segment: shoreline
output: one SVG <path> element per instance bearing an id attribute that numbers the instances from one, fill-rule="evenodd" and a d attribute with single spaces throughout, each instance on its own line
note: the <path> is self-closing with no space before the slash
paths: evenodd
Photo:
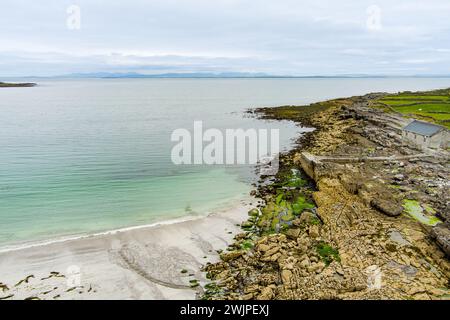
<path id="1" fill-rule="evenodd" d="M 146 224 L 120 228 L 103 231 L 96 232 L 89 234 L 90 233 L 75 235 L 59 236 L 55 238 L 45 239 L 46 240 L 29 241 L 17 244 L 8 245 L 0 247 L 0 254 L 10 252 L 18 251 L 23 250 L 55 244 L 97 237 L 111 235 L 118 233 L 142 229 L 149 229 L 162 226 L 173 224 L 186 222 L 204 218 L 209 216 L 209 214 L 205 216 L 189 216 L 177 218 Z"/>
<path id="2" fill-rule="evenodd" d="M 227 212 L 236 208 L 237 204 L 248 201 L 253 200 L 251 196 L 240 196 L 229 200 L 225 204 L 208 209 L 208 213 L 192 214 L 173 218 L 158 220 L 154 222 L 129 226 L 115 228 L 98 231 L 75 234 L 62 235 L 47 239 L 24 241 L 10 244 L 0 245 L 0 254 L 10 252 L 49 245 L 56 243 L 62 243 L 101 236 L 108 235 L 113 235 L 117 233 L 132 231 L 134 230 L 147 229 L 191 221 L 193 221 L 215 215 L 222 212 Z"/>
<path id="3" fill-rule="evenodd" d="M 448 299 L 449 292 L 450 263 L 444 252 L 448 241 L 449 218 L 443 210 L 441 181 L 449 176 L 443 165 L 447 151 L 436 152 L 433 163 L 420 158 L 414 145 L 405 144 L 398 133 L 407 121 L 402 115 L 393 114 L 373 106 L 388 94 L 379 93 L 314 103 L 306 107 L 286 106 L 275 108 L 262 108 L 249 112 L 269 120 L 290 120 L 316 129 L 300 136 L 295 146 L 281 156 L 280 169 L 274 181 L 267 183 L 267 177 L 261 176 L 252 199 L 233 208 L 195 219 L 115 230 L 92 236 L 13 251 L 0 252 L 0 291 L 0 299 L 225 299 L 242 300 L 261 299 Z M 409 217 L 405 201 L 442 218 L 446 223 L 430 228 Z M 370 273 L 375 269 L 383 273 L 382 285 L 375 290 L 369 285 Z M 429 189 L 430 178 L 435 181 L 435 189 Z M 388 159 L 384 161 L 365 161 L 379 157 Z M 79 285 L 69 284 L 81 277 Z M 442 169 L 438 177 L 432 174 Z"/>
<path id="4" fill-rule="evenodd" d="M 219 253 L 231 243 L 235 235 L 241 232 L 240 224 L 248 218 L 247 213 L 253 201 L 251 197 L 240 200 L 232 207 L 202 216 L 168 220 L 149 225 L 118 229 L 96 234 L 38 244 L 20 248 L 8 249 L 0 251 L 0 290 L 0 300 L 7 299 L 195 299 L 202 293 L 202 285 L 208 281 L 200 270 L 205 264 L 219 261 Z"/>
<path id="5" fill-rule="evenodd" d="M 265 200 L 246 222 L 246 233 L 231 245 L 232 250 L 221 256 L 221 262 L 203 268 L 211 282 L 205 288 L 204 299 L 247 300 L 309 300 L 324 299 L 375 300 L 405 300 L 449 299 L 450 295 L 449 281 L 450 277 L 450 217 L 446 208 L 446 195 L 445 182 L 450 176 L 450 172 L 445 165 L 448 161 L 448 149 L 426 150 L 432 155 L 431 159 L 420 158 L 422 150 L 413 143 L 402 138 L 402 130 L 409 122 L 407 115 L 390 112 L 385 106 L 391 97 L 405 96 L 411 100 L 429 99 L 439 94 L 446 101 L 450 95 L 450 89 L 391 94 L 385 93 L 374 93 L 319 102 L 304 106 L 283 106 L 272 108 L 260 108 L 249 112 L 263 120 L 289 120 L 316 128 L 298 139 L 296 147 L 280 157 L 280 169 L 274 180 L 267 184 L 262 176 L 255 197 Z M 441 223 L 428 225 L 414 218 L 413 212 L 425 213 L 427 219 Z M 374 279 L 377 274 L 383 275 L 378 280 Z"/>

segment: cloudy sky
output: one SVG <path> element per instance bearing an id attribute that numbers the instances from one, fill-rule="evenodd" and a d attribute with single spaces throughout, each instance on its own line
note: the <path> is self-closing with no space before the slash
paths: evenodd
<path id="1" fill-rule="evenodd" d="M 450 0 L 310 0 L 129 0 L 125 1 L 111 0 L 2 0 L 0 15 L 0 76 L 53 75 L 92 72 L 129 72 L 150 73 L 181 72 L 259 72 L 282 75 L 321 75 L 366 74 L 404 75 L 417 74 L 450 74 Z"/>

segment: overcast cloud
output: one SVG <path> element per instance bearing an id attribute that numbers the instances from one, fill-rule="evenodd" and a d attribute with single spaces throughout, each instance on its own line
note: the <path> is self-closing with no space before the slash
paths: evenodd
<path id="1" fill-rule="evenodd" d="M 258 72 L 283 75 L 383 74 L 396 75 L 423 74 L 450 74 L 450 0 L 444 0 L 342 0 L 338 1 L 324 0 L 305 1 L 301 0 L 132 0 L 125 1 L 83 0 L 64 1 L 58 0 L 3 0 L 0 15 L 0 76 L 49 75 L 84 72 L 128 72 L 153 73 L 176 72 Z M 67 7 L 77 5 L 81 11 L 81 29 L 67 28 Z"/>

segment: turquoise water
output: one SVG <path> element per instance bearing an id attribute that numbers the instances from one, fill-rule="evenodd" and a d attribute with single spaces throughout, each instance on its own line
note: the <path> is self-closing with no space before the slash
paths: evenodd
<path id="1" fill-rule="evenodd" d="M 171 131 L 178 128 L 192 129 L 194 120 L 203 120 L 205 128 L 281 128 L 281 145 L 287 148 L 300 128 L 289 123 L 265 122 L 244 116 L 243 111 L 250 107 L 289 104 L 302 104 L 314 101 L 375 91 L 417 90 L 450 86 L 450 79 L 131 79 L 121 80 L 106 79 L 102 80 L 37 80 L 39 87 L 0 89 L 0 246 L 77 234 L 83 234 L 150 223 L 190 215 L 202 215 L 230 205 L 247 195 L 255 178 L 252 167 L 194 166 L 175 166 L 169 158 L 173 144 L 170 140 Z"/>

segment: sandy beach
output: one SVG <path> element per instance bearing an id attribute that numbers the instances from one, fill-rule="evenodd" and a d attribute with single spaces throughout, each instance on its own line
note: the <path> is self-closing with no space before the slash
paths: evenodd
<path id="1" fill-rule="evenodd" d="M 146 227 L 133 228 L 97 235 L 27 247 L 0 252 L 0 299 L 195 299 L 202 286 L 195 286 L 195 279 L 202 285 L 207 281 L 200 269 L 202 265 L 219 260 L 217 250 L 224 250 L 236 234 L 240 232 L 239 224 L 246 219 L 250 205 L 248 200 L 243 200 L 230 209 L 190 220 Z"/>

